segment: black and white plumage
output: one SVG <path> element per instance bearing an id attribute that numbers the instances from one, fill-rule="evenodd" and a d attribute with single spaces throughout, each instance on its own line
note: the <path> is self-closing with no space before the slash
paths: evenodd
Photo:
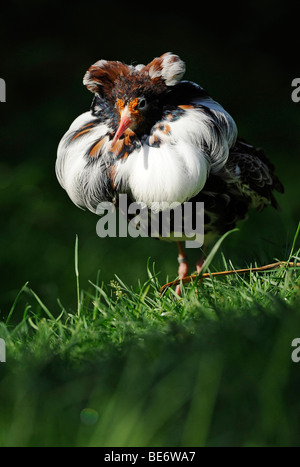
<path id="1" fill-rule="evenodd" d="M 131 200 L 143 203 L 152 209 L 164 202 L 204 201 L 205 217 L 205 234 L 211 238 L 233 228 L 238 220 L 244 219 L 250 207 L 261 209 L 269 204 L 276 206 L 273 189 L 283 193 L 283 187 L 274 173 L 274 168 L 262 151 L 237 138 L 237 127 L 232 117 L 197 84 L 181 80 L 186 67 L 177 55 L 167 53 L 145 65 L 126 65 L 117 61 L 100 60 L 90 67 L 84 77 L 84 83 L 94 94 L 91 110 L 79 116 L 72 124 L 59 144 L 56 168 L 58 180 L 75 204 L 93 211 L 101 201 L 116 201 L 120 193 L 128 194 Z M 184 252 L 180 250 L 181 262 L 184 262 Z M 181 276 L 187 272 L 181 267 Z"/>

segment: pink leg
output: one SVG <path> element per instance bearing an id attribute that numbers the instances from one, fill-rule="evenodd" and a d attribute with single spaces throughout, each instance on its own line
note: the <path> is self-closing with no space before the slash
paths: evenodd
<path id="1" fill-rule="evenodd" d="M 202 268 L 205 261 L 205 253 L 202 253 L 201 257 L 200 257 L 196 263 L 196 267 L 198 275 L 200 273 Z"/>
<path id="2" fill-rule="evenodd" d="M 178 273 L 179 279 L 182 279 L 187 276 L 188 272 L 188 265 L 187 260 L 182 242 L 177 242 L 178 248 L 178 252 L 179 250 L 178 259 L 179 264 Z M 180 284 L 176 286 L 176 290 L 175 291 L 177 295 L 181 296 L 181 288 Z"/>

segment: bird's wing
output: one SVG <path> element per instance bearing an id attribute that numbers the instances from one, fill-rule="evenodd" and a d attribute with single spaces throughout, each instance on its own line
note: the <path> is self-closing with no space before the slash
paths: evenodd
<path id="1" fill-rule="evenodd" d="M 57 178 L 72 200 L 79 207 L 85 207 L 93 211 L 100 202 L 106 200 L 111 200 L 113 196 L 111 184 L 111 155 L 107 149 L 112 134 L 112 130 L 108 124 L 89 112 L 86 112 L 78 117 L 72 124 L 60 142 L 58 149 L 56 165 L 56 170 Z"/>
<path id="2" fill-rule="evenodd" d="M 173 132 L 175 140 L 181 138 L 187 140 L 201 150 L 204 150 L 212 173 L 216 173 L 225 165 L 230 149 L 235 142 L 237 137 L 237 127 L 232 117 L 218 102 L 214 101 L 202 87 L 190 81 L 182 81 L 172 88 L 165 98 L 165 110 L 162 121 L 165 122 L 171 122 L 169 131 Z M 158 122 L 157 127 L 162 122 Z"/>
<path id="3" fill-rule="evenodd" d="M 231 150 L 225 168 L 230 175 L 233 182 L 243 195 L 251 197 L 252 206 L 261 209 L 266 205 L 269 204 L 276 208 L 278 207 L 277 202 L 272 191 L 283 193 L 284 189 L 282 184 L 279 180 L 274 171 L 274 167 L 269 160 L 263 151 L 254 147 L 239 139 Z"/>

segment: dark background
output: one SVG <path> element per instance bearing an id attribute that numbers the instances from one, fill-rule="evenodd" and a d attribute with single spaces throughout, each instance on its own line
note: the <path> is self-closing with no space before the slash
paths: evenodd
<path id="1" fill-rule="evenodd" d="M 285 196 L 278 196 L 281 208 L 280 213 L 268 208 L 263 214 L 253 213 L 237 234 L 233 234 L 222 248 L 237 268 L 251 262 L 271 262 L 273 258 L 286 259 L 299 217 L 299 105 L 291 101 L 292 79 L 300 76 L 299 57 L 299 12 L 278 1 L 258 1 L 240 4 L 240 9 L 227 3 L 206 5 L 187 3 L 176 4 L 91 2 L 74 3 L 70 6 L 57 1 L 35 2 L 12 1 L 1 8 L 0 77 L 6 80 L 8 102 L 0 104 L 0 204 L 1 210 L 0 255 L 1 273 L 0 320 L 6 315 L 18 291 L 26 281 L 55 313 L 58 297 L 67 309 L 75 308 L 76 298 L 74 267 L 75 234 L 79 235 L 79 262 L 82 287 L 87 288 L 89 279 L 94 281 L 99 268 L 103 282 L 109 282 L 117 273 L 126 283 L 135 285 L 146 277 L 146 260 L 150 256 L 160 274 L 161 283 L 177 274 L 176 246 L 149 239 L 99 239 L 96 235 L 96 216 L 75 207 L 56 180 L 54 169 L 58 142 L 74 119 L 89 108 L 92 96 L 82 84 L 83 75 L 91 64 L 102 58 L 133 63 L 146 63 L 168 50 L 178 54 L 186 63 L 186 78 L 199 83 L 232 114 L 239 128 L 239 134 L 253 144 L 264 148 L 275 165 L 286 190 Z M 190 251 L 191 261 L 197 254 Z"/>

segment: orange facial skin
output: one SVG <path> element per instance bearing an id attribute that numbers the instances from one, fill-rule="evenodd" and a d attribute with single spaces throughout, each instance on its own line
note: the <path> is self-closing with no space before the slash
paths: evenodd
<path id="1" fill-rule="evenodd" d="M 139 102 L 139 98 L 135 98 L 126 105 L 124 101 L 122 99 L 118 99 L 116 103 L 116 107 L 118 108 L 121 118 L 122 118 L 122 113 L 126 110 L 127 110 L 134 125 L 138 124 L 142 119 L 142 116 L 140 112 L 137 108 Z"/>
<path id="2" fill-rule="evenodd" d="M 119 126 L 112 142 L 113 146 L 128 128 L 132 129 L 136 128 L 141 121 L 142 120 L 142 116 L 140 112 L 137 108 L 139 102 L 139 98 L 135 98 L 126 105 L 122 99 L 118 99 L 116 102 L 116 106 L 119 112 L 120 116 Z"/>
<path id="3" fill-rule="evenodd" d="M 120 113 L 124 110 L 125 106 L 125 104 L 123 100 L 121 99 L 117 99 L 116 103 L 116 107 L 117 107 Z"/>

